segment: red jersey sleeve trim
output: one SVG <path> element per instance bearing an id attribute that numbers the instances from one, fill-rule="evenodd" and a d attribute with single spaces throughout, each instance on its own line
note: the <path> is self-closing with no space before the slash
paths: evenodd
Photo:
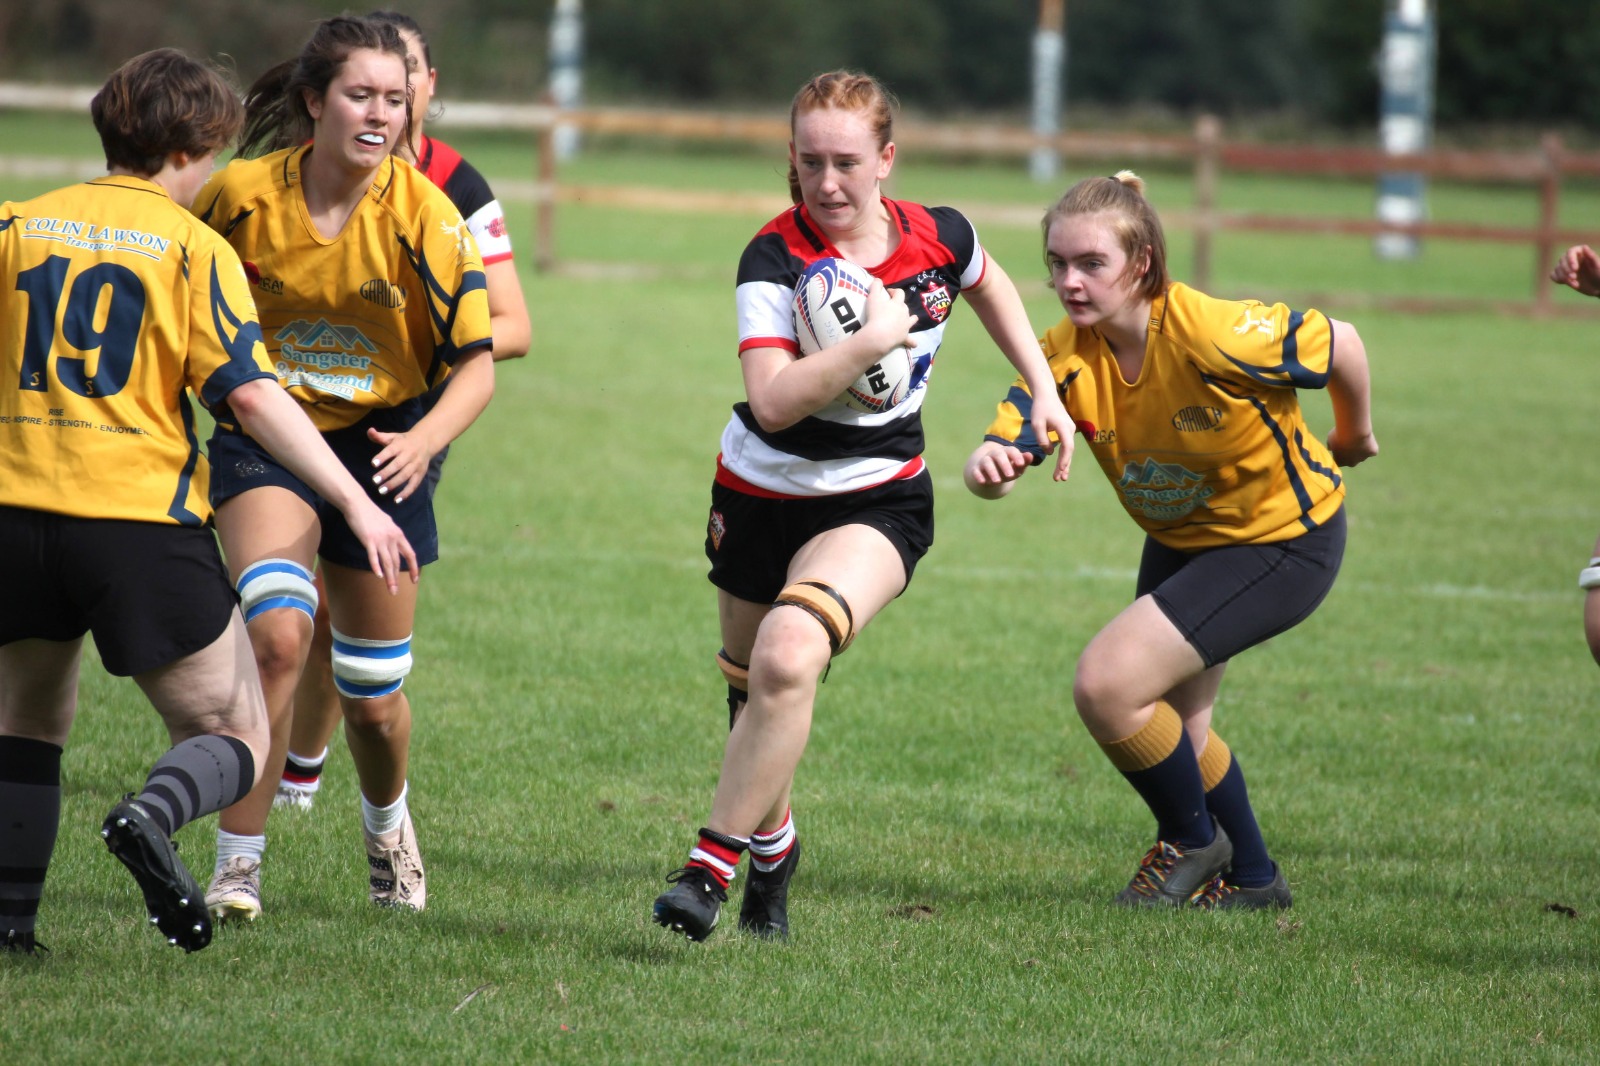
<path id="1" fill-rule="evenodd" d="M 800 349 L 796 340 L 782 337 L 765 337 L 755 336 L 741 341 L 738 351 L 740 355 L 754 348 L 768 347 L 777 348 L 796 355 L 800 355 Z"/>

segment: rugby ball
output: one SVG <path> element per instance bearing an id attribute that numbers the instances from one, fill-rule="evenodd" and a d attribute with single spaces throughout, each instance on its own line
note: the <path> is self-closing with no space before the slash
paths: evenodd
<path id="1" fill-rule="evenodd" d="M 843 341 L 862 327 L 866 320 L 866 297 L 873 278 L 866 270 L 846 259 L 825 257 L 810 263 L 797 284 L 793 309 L 794 327 L 802 355 L 809 355 Z M 912 368 L 907 349 L 898 346 L 869 368 L 839 396 L 839 401 L 856 410 L 868 413 L 887 411 L 905 399 L 909 392 Z"/>
<path id="2" fill-rule="evenodd" d="M 866 319 L 866 299 L 872 280 L 867 271 L 845 259 L 826 257 L 813 261 L 801 276 L 796 286 L 793 310 L 795 331 L 802 355 L 809 355 L 839 343 L 862 328 Z"/>

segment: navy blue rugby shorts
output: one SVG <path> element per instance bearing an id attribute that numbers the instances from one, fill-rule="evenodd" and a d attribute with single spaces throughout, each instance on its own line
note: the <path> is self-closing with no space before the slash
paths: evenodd
<path id="1" fill-rule="evenodd" d="M 1137 595 L 1149 594 L 1210 667 L 1295 626 L 1309 616 L 1326 597 L 1339 570 L 1346 543 L 1346 520 L 1342 506 L 1326 523 L 1295 538 L 1275 543 L 1228 546 L 1190 553 L 1178 551 L 1149 538 L 1145 542 L 1137 584 Z"/>
<path id="2" fill-rule="evenodd" d="M 278 463 L 262 446 L 245 434 L 218 426 L 207 445 L 211 468 L 210 498 L 214 509 L 237 494 L 263 486 L 278 486 L 292 491 L 316 512 L 322 530 L 318 554 L 326 562 L 361 570 L 369 569 L 366 551 L 347 524 L 342 513 Z M 351 427 L 324 433 L 324 439 L 372 500 L 394 520 L 408 538 L 420 565 L 428 565 L 438 559 L 438 533 L 430 493 L 424 484 L 402 502 L 377 492 L 371 462 L 382 448 L 365 434 L 370 426 L 386 431 L 404 431 L 420 417 L 412 400 L 401 407 L 377 410 Z"/>

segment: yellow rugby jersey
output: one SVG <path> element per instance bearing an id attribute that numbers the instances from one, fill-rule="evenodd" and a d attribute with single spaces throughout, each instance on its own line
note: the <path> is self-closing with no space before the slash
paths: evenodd
<path id="1" fill-rule="evenodd" d="M 0 204 L 0 455 L 0 504 L 77 516 L 202 526 L 210 518 L 209 473 L 196 433 L 187 388 L 213 408 L 244 381 L 272 376 L 244 272 L 234 250 L 153 182 L 130 176 L 112 176 L 50 192 L 31 201 Z"/>
<path id="2" fill-rule="evenodd" d="M 1331 325 L 1322 312 L 1213 298 L 1180 283 L 1152 303 L 1146 354 L 1139 381 L 1126 383 L 1108 346 L 1094 329 L 1079 330 L 1065 317 L 1040 340 L 1068 410 L 1129 514 L 1156 540 L 1179 551 L 1290 539 L 1320 525 L 1337 511 L 1345 491 L 1340 471 L 1323 443 L 1305 425 L 1296 389 L 1325 387 L 1334 353 Z M 1030 426 L 1031 398 L 1020 378 L 1000 406 L 986 439 L 1013 444 L 1040 459 L 1043 454 Z"/>
<path id="3" fill-rule="evenodd" d="M 460 352 L 492 343 L 484 272 L 476 245 L 459 212 L 443 192 L 414 167 L 391 156 L 339 235 L 324 238 L 311 221 L 300 184 L 300 167 L 309 149 L 303 145 L 251 160 L 236 160 L 212 177 L 197 199 L 195 212 L 229 241 L 241 258 L 253 286 L 266 346 L 281 381 L 323 432 L 350 426 L 374 409 L 393 407 L 423 394 L 444 378 Z"/>

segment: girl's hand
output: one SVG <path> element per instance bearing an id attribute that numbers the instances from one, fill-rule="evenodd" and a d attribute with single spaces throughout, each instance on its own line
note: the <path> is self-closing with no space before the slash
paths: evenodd
<path id="1" fill-rule="evenodd" d="M 1378 454 L 1379 446 L 1374 435 L 1370 430 L 1361 434 L 1343 434 L 1337 426 L 1328 434 L 1327 445 L 1336 462 L 1342 467 L 1352 467 Z"/>
<path id="2" fill-rule="evenodd" d="M 424 435 L 413 430 L 405 432 L 388 432 L 369 427 L 368 432 L 369 439 L 383 447 L 372 463 L 376 471 L 373 478 L 380 494 L 391 494 L 398 504 L 410 497 L 422 483 L 436 449 L 432 448 Z"/>
<path id="3" fill-rule="evenodd" d="M 1031 456 L 1012 445 L 1003 445 L 993 441 L 985 441 L 970 455 L 963 472 L 963 479 L 970 492 L 987 499 L 997 499 L 1009 492 L 1012 485 L 1032 464 Z"/>
<path id="4" fill-rule="evenodd" d="M 901 289 L 887 290 L 878 279 L 874 278 L 867 294 L 866 321 L 861 332 L 867 339 L 867 345 L 873 357 L 860 368 L 865 369 L 895 347 L 912 348 L 915 343 L 910 335 L 918 320 L 906 306 L 906 293 Z"/>
<path id="5" fill-rule="evenodd" d="M 1059 482 L 1067 480 L 1076 442 L 1076 426 L 1055 391 L 1051 390 L 1044 398 L 1034 397 L 1030 420 L 1036 439 L 1045 443 L 1047 455 L 1054 451 L 1057 458 L 1052 480 Z M 1055 433 L 1057 444 L 1050 444 L 1050 433 Z"/>

